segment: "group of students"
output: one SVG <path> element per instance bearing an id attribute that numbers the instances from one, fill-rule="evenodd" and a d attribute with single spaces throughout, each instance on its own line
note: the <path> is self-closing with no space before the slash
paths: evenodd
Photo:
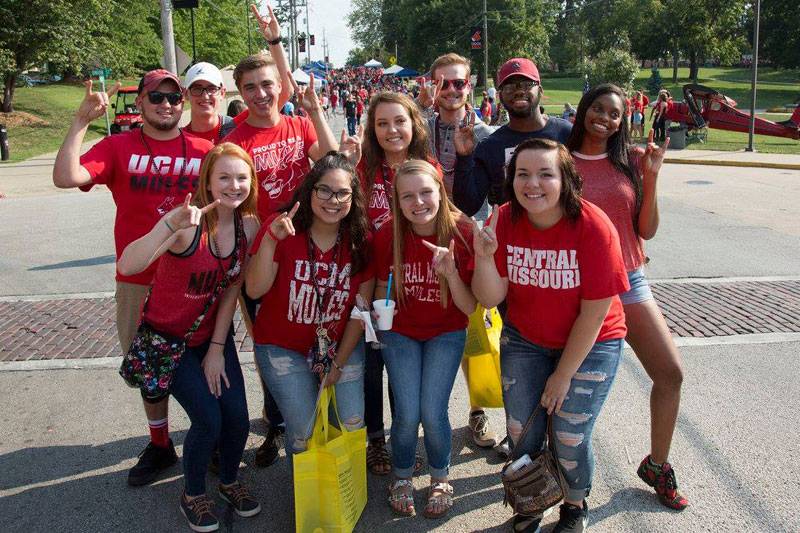
<path id="1" fill-rule="evenodd" d="M 282 431 L 288 455 L 303 452 L 310 434 L 319 386 L 335 386 L 339 418 L 347 429 L 367 428 L 370 471 L 391 476 L 388 499 L 393 513 L 415 515 L 412 475 L 422 467 L 415 448 L 421 423 L 431 478 L 423 515 L 433 518 L 445 516 L 453 505 L 453 486 L 448 482 L 452 435 L 447 405 L 462 358 L 468 316 L 480 305 L 501 308 L 504 320 L 501 362 L 508 442 L 517 452 L 534 454 L 542 446 L 548 414 L 552 419 L 554 445 L 569 486 L 556 531 L 581 531 L 586 527 L 593 466 L 591 433 L 614 379 L 626 339 L 653 380 L 651 450 L 637 472 L 673 510 L 686 507 L 667 459 L 678 410 L 682 374 L 680 358 L 641 270 L 646 261 L 642 240 L 654 237 L 659 223 L 655 186 L 665 150 L 650 142 L 643 149 L 631 146 L 622 90 L 612 85 L 597 86 L 581 98 L 574 124 L 540 113 L 541 81 L 534 63 L 514 57 L 499 68 L 495 82 L 510 122 L 496 130 L 482 123 L 468 104 L 470 61 L 453 53 L 437 58 L 417 101 L 393 91 L 372 96 L 363 128 L 335 140 L 313 87 L 294 85 L 280 41 L 280 29 L 270 9 L 268 16 L 256 14 L 271 54 L 248 56 L 238 63 L 233 78 L 248 109 L 230 122 L 216 112 L 225 98 L 222 77 L 212 64 L 195 65 L 184 82 L 164 69 L 148 72 L 140 82 L 137 103 L 143 118 L 142 128 L 106 138 L 79 156 L 80 144 L 90 122 L 105 113 L 111 93 L 93 92 L 91 83 L 56 159 L 53 178 L 58 187 L 109 186 L 117 207 L 114 230 L 117 260 L 116 320 L 122 349 L 127 352 L 141 319 L 161 331 L 182 336 L 205 309 L 176 371 L 170 391 L 192 420 L 183 447 L 184 489 L 179 506 L 193 531 L 214 531 L 219 524 L 205 484 L 209 464 L 219 472 L 219 494 L 241 516 L 257 515 L 262 506 L 237 479 L 249 428 L 244 382 L 230 327 L 238 300 L 254 342 L 269 430 L 255 460 L 262 467 L 276 461 Z M 178 460 L 167 427 L 167 400 L 144 402 L 152 439 L 129 474 L 130 485 L 146 485 Z M 354 304 L 389 297 L 398 305 L 391 331 L 379 332 L 380 345 L 365 344 L 361 320 L 350 316 Z M 482 407 L 470 406 L 469 424 L 476 444 L 495 445 Z M 391 453 L 385 448 L 382 374 L 385 366 L 390 386 Z M 290 117 L 278 113 L 293 91 L 308 117 Z M 537 531 L 541 516 L 514 515 L 514 531 Z M 522 427 L 540 403 L 545 408 L 521 442 Z M 185 99 L 192 103 L 189 127 L 177 128 Z M 206 310 L 210 296 L 223 278 L 230 283 Z M 322 355 L 330 366 L 311 365 Z"/>

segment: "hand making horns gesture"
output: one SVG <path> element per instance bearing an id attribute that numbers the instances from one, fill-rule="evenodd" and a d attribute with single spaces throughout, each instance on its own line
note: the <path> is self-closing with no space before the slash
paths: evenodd
<path id="1" fill-rule="evenodd" d="M 471 105 L 467 103 L 465 106 L 466 115 L 463 121 L 457 125 L 453 140 L 457 155 L 466 156 L 472 153 L 475 147 L 474 127 L 476 118 Z"/>
<path id="2" fill-rule="evenodd" d="M 642 158 L 642 170 L 645 179 L 652 179 L 656 178 L 663 163 L 670 140 L 669 136 L 666 138 L 662 147 L 659 147 L 654 141 L 654 130 L 651 129 L 648 136 L 648 140 L 646 148 Z"/>
<path id="3" fill-rule="evenodd" d="M 299 106 L 300 105 L 310 114 L 322 110 L 315 89 L 314 73 L 310 73 L 308 85 L 301 88 L 290 74 L 290 81 L 294 89 Z"/>
<path id="4" fill-rule="evenodd" d="M 84 97 L 76 114 L 76 118 L 82 122 L 87 124 L 104 115 L 109 104 L 110 98 L 115 95 L 121 86 L 119 81 L 107 92 L 92 92 L 93 80 L 87 80 L 84 83 L 86 89 Z"/>
<path id="5" fill-rule="evenodd" d="M 183 204 L 171 211 L 164 217 L 170 227 L 175 231 L 199 226 L 203 215 L 216 208 L 220 203 L 219 199 L 215 200 L 203 208 L 199 208 L 191 204 L 192 193 L 188 193 Z"/>
<path id="6" fill-rule="evenodd" d="M 281 241 L 291 235 L 295 235 L 295 229 L 293 225 L 292 219 L 300 207 L 300 203 L 297 201 L 289 212 L 283 212 L 272 220 L 269 226 L 268 234 L 274 241 Z"/>
<path id="7" fill-rule="evenodd" d="M 357 166 L 362 156 L 362 151 L 363 135 L 364 131 L 362 125 L 359 124 L 357 128 L 355 136 L 347 136 L 345 128 L 342 131 L 339 146 L 339 152 L 346 156 L 353 166 Z"/>
<path id="8" fill-rule="evenodd" d="M 473 247 L 475 255 L 482 258 L 493 257 L 498 247 L 498 242 L 496 232 L 496 228 L 499 216 L 499 206 L 493 206 L 492 210 L 490 223 L 481 228 L 476 221 L 473 239 Z"/>
<path id="9" fill-rule="evenodd" d="M 274 15 L 271 5 L 267 2 L 268 15 L 262 17 L 259 11 L 257 5 L 253 4 L 250 5 L 252 13 L 257 22 L 263 36 L 268 41 L 272 41 L 280 37 L 280 28 L 277 19 Z"/>
<path id="10" fill-rule="evenodd" d="M 441 247 L 424 240 L 422 241 L 425 246 L 426 247 L 433 252 L 433 257 L 432 262 L 435 272 L 440 276 L 446 277 L 454 274 L 457 272 L 455 263 L 454 250 L 455 240 L 451 239 L 448 248 Z"/>
<path id="11" fill-rule="evenodd" d="M 444 80 L 444 76 L 440 75 L 439 79 L 434 82 L 433 80 L 426 80 L 421 89 L 418 98 L 420 106 L 426 109 L 434 105 L 441 91 L 441 88 Z"/>

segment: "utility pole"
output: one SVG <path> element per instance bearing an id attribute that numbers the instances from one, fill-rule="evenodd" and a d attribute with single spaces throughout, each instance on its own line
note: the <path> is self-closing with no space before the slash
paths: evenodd
<path id="1" fill-rule="evenodd" d="M 484 59 L 483 71 L 484 81 L 484 88 L 488 90 L 488 48 L 489 44 L 488 39 L 487 8 L 487 0 L 483 0 L 483 37 Z"/>
<path id="2" fill-rule="evenodd" d="M 311 63 L 311 44 L 309 24 L 309 15 L 308 2 L 309 1 L 305 0 L 306 18 L 306 47 L 307 63 Z"/>
<path id="3" fill-rule="evenodd" d="M 244 8 L 245 22 L 247 27 L 248 49 L 248 55 L 252 55 L 252 48 L 251 29 L 249 19 L 250 21 L 250 9 L 248 0 L 244 0 L 243 4 Z"/>
<path id="4" fill-rule="evenodd" d="M 161 10 L 161 21 L 162 37 L 164 52 L 164 65 L 165 69 L 177 75 L 177 67 L 172 17 L 172 7 L 171 0 L 160 0 Z"/>
<path id="5" fill-rule="evenodd" d="M 755 152 L 754 141 L 755 111 L 756 102 L 757 82 L 758 57 L 759 39 L 760 13 L 760 0 L 756 0 L 755 9 L 755 23 L 753 48 L 752 69 L 751 98 L 748 145 L 746 151 L 751 152 Z"/>

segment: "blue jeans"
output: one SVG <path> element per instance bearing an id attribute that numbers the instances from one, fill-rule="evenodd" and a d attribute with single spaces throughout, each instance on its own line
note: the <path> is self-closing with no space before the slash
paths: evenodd
<path id="1" fill-rule="evenodd" d="M 592 433 L 595 423 L 614 381 L 621 355 L 623 338 L 595 343 L 573 377 L 568 395 L 559 412 L 554 414 L 552 421 L 555 450 L 569 487 L 567 499 L 577 501 L 584 499 L 590 492 L 594 466 L 592 446 Z M 524 426 L 540 400 L 547 380 L 557 367 L 562 350 L 542 347 L 529 342 L 510 324 L 505 323 L 501 338 L 501 369 L 508 435 L 515 449 L 514 458 L 526 453 L 533 455 L 543 447 L 546 430 L 546 411 L 541 409 L 523 441 L 518 443 Z"/>
<path id="2" fill-rule="evenodd" d="M 356 129 L 357 121 L 356 117 L 349 117 L 348 115 L 347 120 L 347 124 L 348 134 L 353 137 L 356 133 Z"/>
<path id="3" fill-rule="evenodd" d="M 249 433 L 249 415 L 246 400 L 243 377 L 233 338 L 229 333 L 223 350 L 225 361 L 225 371 L 231 386 L 227 389 L 223 381 L 221 398 L 215 398 L 209 390 L 201 364 L 208 350 L 209 344 L 187 348 L 173 377 L 171 392 L 189 416 L 191 424 L 184 440 L 183 461 L 186 495 L 193 496 L 204 494 L 207 468 L 214 448 L 218 442 L 220 454 L 219 480 L 224 484 L 230 484 L 237 480 L 239 466 Z"/>
<path id="4" fill-rule="evenodd" d="M 255 349 L 256 360 L 261 370 L 261 375 L 274 397 L 286 423 L 286 448 L 288 453 L 295 454 L 305 450 L 314 425 L 317 399 L 320 383 L 316 374 L 312 373 L 305 355 L 279 346 L 256 344 Z M 336 401 L 338 416 L 347 430 L 355 430 L 364 426 L 364 365 L 365 351 L 363 338 L 351 354 L 335 387 Z"/>
<path id="5" fill-rule="evenodd" d="M 383 356 L 395 399 L 395 409 L 391 430 L 391 441 L 393 472 L 399 478 L 410 478 L 413 474 L 419 424 L 423 423 L 424 439 L 432 478 L 446 478 L 449 471 L 452 434 L 448 411 L 449 399 L 462 357 L 466 336 L 465 329 L 439 335 L 426 341 L 419 341 L 391 331 L 382 332 Z"/>

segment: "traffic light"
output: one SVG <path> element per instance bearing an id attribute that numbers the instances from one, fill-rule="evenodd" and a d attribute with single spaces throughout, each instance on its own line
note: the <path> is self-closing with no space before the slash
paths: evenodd
<path id="1" fill-rule="evenodd" d="M 310 45 L 313 46 L 315 45 L 315 36 L 316 35 L 312 34 L 310 36 Z"/>
<path id="2" fill-rule="evenodd" d="M 298 40 L 299 48 L 299 52 L 303 53 L 304 52 L 306 51 L 306 42 L 305 37 L 299 37 Z"/>
<path id="3" fill-rule="evenodd" d="M 176 9 L 199 8 L 199 0 L 173 0 L 172 3 L 174 8 Z"/>

